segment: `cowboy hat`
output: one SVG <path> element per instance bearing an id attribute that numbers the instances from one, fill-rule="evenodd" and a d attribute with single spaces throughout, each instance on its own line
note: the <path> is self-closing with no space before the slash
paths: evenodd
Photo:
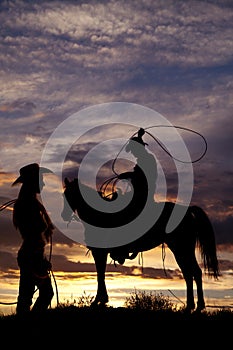
<path id="1" fill-rule="evenodd" d="M 125 148 L 126 152 L 128 152 L 135 148 L 135 142 L 136 142 L 144 146 L 148 144 L 143 141 L 142 136 L 143 136 L 145 132 L 143 128 L 140 128 L 138 131 L 138 136 L 131 137 L 128 143 Z"/>
<path id="2" fill-rule="evenodd" d="M 40 167 L 39 164 L 35 163 L 33 163 L 25 166 L 20 169 L 20 176 L 13 182 L 12 186 L 17 185 L 15 184 L 29 182 L 35 179 L 39 178 L 39 174 L 48 173 L 52 173 L 52 171 L 47 168 L 43 167 Z"/>

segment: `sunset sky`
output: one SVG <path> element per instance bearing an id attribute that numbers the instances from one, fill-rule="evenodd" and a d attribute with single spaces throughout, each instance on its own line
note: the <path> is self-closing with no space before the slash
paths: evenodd
<path id="1" fill-rule="evenodd" d="M 218 254 L 222 275 L 219 282 L 205 282 L 212 295 L 217 297 L 219 290 L 228 290 L 228 299 L 233 303 L 232 283 L 233 263 L 233 188 L 232 184 L 233 172 L 232 150 L 233 141 L 233 4 L 231 0 L 181 1 L 164 0 L 58 1 L 0 1 L 0 80 L 1 84 L 0 103 L 0 203 L 16 198 L 20 187 L 11 185 L 18 176 L 20 167 L 33 162 L 39 163 L 50 137 L 69 117 L 77 114 L 77 129 L 70 130 L 58 140 L 49 158 L 53 169 L 58 169 L 64 147 L 77 132 L 77 138 L 67 154 L 63 173 L 73 178 L 83 156 L 95 145 L 110 138 L 128 139 L 138 128 L 124 126 L 109 128 L 101 124 L 107 120 L 118 123 L 128 120 L 121 115 L 114 120 L 116 109 L 110 109 L 112 114 L 102 119 L 102 111 L 108 112 L 107 106 L 128 105 L 141 111 L 155 111 L 171 124 L 191 129 L 203 135 L 207 142 L 208 148 L 204 157 L 193 165 L 194 184 L 191 203 L 200 206 L 207 212 L 215 230 Z M 145 254 L 143 261 L 145 276 L 140 275 L 141 263 L 138 258 L 125 264 L 124 268 L 111 265 L 108 286 L 113 285 L 116 294 L 124 295 L 134 288 L 161 289 L 185 289 L 178 267 L 168 251 L 165 262 L 166 268 L 172 270 L 169 280 L 164 280 L 161 246 Z M 56 229 L 53 239 L 53 271 L 59 273 L 60 292 L 68 297 L 81 294 L 85 289 L 95 295 L 96 283 L 92 257 L 87 254 L 87 249 Z M 16 257 L 22 239 L 12 224 L 12 212 L 10 208 L 0 212 L 0 301 L 16 299 L 17 294 L 18 272 Z M 157 158 L 167 182 L 168 198 L 174 200 L 177 192 L 177 175 L 171 161 L 148 135 L 146 141 Z M 180 132 L 192 157 L 202 154 L 203 140 L 188 133 Z M 61 185 L 56 176 L 46 175 L 50 193 L 61 193 Z M 132 112 L 129 120 L 133 125 L 148 127 L 146 116 Z M 101 173 L 102 180 L 110 174 L 106 166 Z M 87 125 L 98 128 L 81 135 Z M 110 151 L 116 156 L 119 150 L 120 143 Z M 114 280 L 111 274 L 115 272 L 121 272 Z M 76 230 L 78 224 L 71 223 L 71 229 Z M 152 133 L 167 132 L 150 129 Z M 95 111 L 90 117 L 85 111 Z M 157 198 L 162 198 L 164 194 L 159 192 Z M 51 205 L 55 204 L 51 196 Z"/>

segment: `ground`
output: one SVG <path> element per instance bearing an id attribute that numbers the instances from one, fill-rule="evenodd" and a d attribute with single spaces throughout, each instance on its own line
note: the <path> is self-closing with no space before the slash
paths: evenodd
<path id="1" fill-rule="evenodd" d="M 173 338 L 173 342 L 182 341 L 183 337 L 189 337 L 188 343 L 191 344 L 190 341 L 194 343 L 199 339 L 211 341 L 211 337 L 217 336 L 216 341 L 221 341 L 221 349 L 223 346 L 223 342 L 228 341 L 228 345 L 231 340 L 227 340 L 231 333 L 228 333 L 228 327 L 232 329 L 233 321 L 233 312 L 229 310 L 223 310 L 210 313 L 205 312 L 188 314 L 181 311 L 177 312 L 163 310 L 159 311 L 143 310 L 138 310 L 121 307 L 116 308 L 110 307 L 102 307 L 100 308 L 67 306 L 67 307 L 50 309 L 40 315 L 31 313 L 25 317 L 19 317 L 14 314 L 0 317 L 1 340 L 7 344 L 24 345 L 28 343 L 39 346 L 41 344 L 56 344 L 61 345 L 61 342 L 67 346 L 73 342 L 77 342 L 82 341 L 88 348 L 88 345 L 98 343 L 100 348 L 101 341 L 106 342 L 108 338 L 111 345 L 119 347 L 120 339 L 130 340 L 130 344 L 138 345 L 139 338 L 142 345 L 148 342 L 157 340 L 165 342 L 170 342 Z M 125 348 L 122 343 L 122 349 Z"/>

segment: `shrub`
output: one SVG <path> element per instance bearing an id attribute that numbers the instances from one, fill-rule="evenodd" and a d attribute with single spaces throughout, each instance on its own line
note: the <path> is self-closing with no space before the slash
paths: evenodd
<path id="1" fill-rule="evenodd" d="M 81 294 L 81 296 L 77 298 L 76 305 L 78 307 L 90 307 L 92 302 L 93 302 L 94 298 L 94 296 L 86 295 L 85 290 L 82 296 Z"/>
<path id="2" fill-rule="evenodd" d="M 165 296 L 161 293 L 149 292 L 143 291 L 139 291 L 135 290 L 134 293 L 131 293 L 130 297 L 127 297 L 125 302 L 124 305 L 126 308 L 142 310 L 151 310 L 156 311 L 160 310 L 167 311 L 176 311 L 177 307 L 177 306 L 173 304 L 170 300 L 168 296 Z"/>

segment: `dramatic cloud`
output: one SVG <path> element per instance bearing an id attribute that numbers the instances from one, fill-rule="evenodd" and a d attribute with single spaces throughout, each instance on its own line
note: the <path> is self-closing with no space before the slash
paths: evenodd
<path id="1" fill-rule="evenodd" d="M 1 203 L 17 196 L 19 187 L 10 187 L 22 166 L 33 161 L 39 162 L 47 140 L 60 123 L 70 116 L 86 107 L 108 102 L 125 102 L 139 104 L 158 111 L 173 124 L 193 129 L 205 136 L 208 146 L 206 155 L 200 162 L 193 164 L 194 174 L 194 188 L 192 202 L 206 210 L 215 226 L 218 245 L 232 247 L 232 220 L 233 212 L 231 184 L 233 171 L 232 154 L 232 141 L 233 125 L 232 121 L 233 73 L 233 6 L 231 0 L 187 1 L 158 0 L 132 1 L 115 0 L 107 1 L 18 1 L 1 1 L 0 8 L 1 35 L 0 46 L 0 75 L 1 89 L 0 112 L 0 179 Z M 65 174 L 72 178 L 81 160 L 94 145 L 108 137 L 130 137 L 135 130 L 117 127 L 108 130 L 103 128 L 82 137 L 68 152 L 64 166 Z M 152 139 L 147 139 L 149 146 L 161 162 L 166 176 L 169 198 L 175 198 L 177 191 L 177 175 L 172 161 Z M 1 243 L 7 253 L 15 255 L 21 238 L 15 234 L 9 210 L 0 213 Z M 203 142 L 181 132 L 194 159 L 203 149 Z M 51 158 L 51 164 L 58 164 L 61 158 L 62 142 L 69 140 L 69 135 L 65 135 L 62 141 L 57 144 Z M 54 237 L 56 244 L 72 246 L 72 242 L 58 231 Z M 110 162 L 99 173 L 101 180 L 109 176 Z M 51 179 L 51 192 L 58 191 L 56 181 Z M 126 164 L 116 163 L 119 172 Z"/>

